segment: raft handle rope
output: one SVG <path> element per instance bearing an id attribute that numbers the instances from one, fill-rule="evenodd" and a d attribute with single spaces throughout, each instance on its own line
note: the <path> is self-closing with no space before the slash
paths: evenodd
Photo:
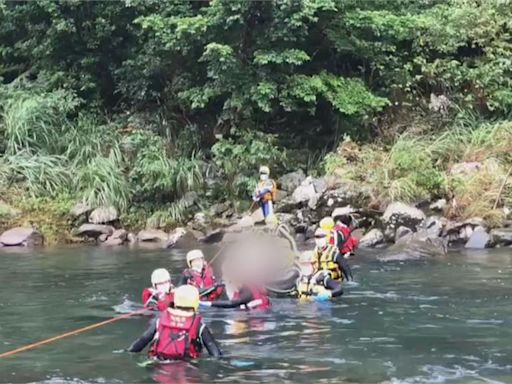
<path id="1" fill-rule="evenodd" d="M 122 315 L 97 323 L 74 330 L 34 343 L 18 348 L 0 354 L 0 358 L 4 358 L 23 352 L 34 349 L 41 346 L 63 339 L 67 337 L 73 336 L 98 328 L 102 326 L 110 324 L 123 319 L 126 319 L 132 316 L 146 312 L 148 310 L 145 308 L 126 314 Z"/>

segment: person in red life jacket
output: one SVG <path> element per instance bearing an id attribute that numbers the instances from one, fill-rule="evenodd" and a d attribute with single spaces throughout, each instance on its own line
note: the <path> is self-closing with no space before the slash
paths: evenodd
<path id="1" fill-rule="evenodd" d="M 349 264 L 347 260 L 354 255 L 355 250 L 359 244 L 359 240 L 352 235 L 353 230 L 355 229 L 356 224 L 351 215 L 345 214 L 337 215 L 333 218 L 335 223 L 334 230 L 334 240 L 339 252 L 343 257 L 343 261 L 344 267 L 348 274 L 349 279 L 353 280 L 352 272 Z"/>
<path id="2" fill-rule="evenodd" d="M 150 309 L 162 311 L 168 308 L 173 303 L 173 297 L 171 279 L 169 272 L 163 268 L 153 270 L 151 277 L 152 288 L 144 288 L 142 295 L 142 302 L 144 306 Z"/>
<path id="3" fill-rule="evenodd" d="M 315 241 L 314 258 L 315 260 L 314 265 L 316 273 L 315 276 L 315 280 L 317 284 L 323 284 L 326 289 L 333 290 L 339 288 L 338 285 L 345 279 L 349 280 L 351 276 L 351 272 L 347 270 L 346 260 L 343 257 L 338 251 L 335 245 L 328 244 L 328 234 L 323 228 L 318 228 L 315 232 Z"/>
<path id="4" fill-rule="evenodd" d="M 199 303 L 199 292 L 196 287 L 189 285 L 184 285 L 177 288 L 174 295 L 174 308 L 168 308 L 160 314 L 159 318 L 151 322 L 149 327 L 140 338 L 135 341 L 126 351 L 131 352 L 140 352 L 151 342 L 151 346 L 148 353 L 149 357 L 156 360 L 165 361 L 189 358 L 193 359 L 199 357 L 204 346 L 211 356 L 218 357 L 222 356 L 222 352 L 208 327 L 203 323 L 200 315 L 197 311 Z"/>
<path id="5" fill-rule="evenodd" d="M 250 310 L 254 309 L 265 310 L 271 307 L 271 303 L 269 298 L 266 293 L 265 289 L 258 284 L 242 283 L 243 277 L 242 273 L 237 273 L 237 270 L 232 267 L 229 267 L 226 261 L 223 266 L 223 273 L 224 285 L 221 297 L 221 300 L 209 301 L 201 301 L 200 306 L 205 307 L 228 308 L 237 308 Z"/>
<path id="6" fill-rule="evenodd" d="M 187 253 L 186 257 L 188 268 L 183 272 L 178 285 L 190 284 L 198 288 L 201 300 L 215 300 L 222 294 L 222 286 L 216 282 L 216 279 L 213 273 L 213 269 L 206 263 L 203 252 L 195 248 Z"/>

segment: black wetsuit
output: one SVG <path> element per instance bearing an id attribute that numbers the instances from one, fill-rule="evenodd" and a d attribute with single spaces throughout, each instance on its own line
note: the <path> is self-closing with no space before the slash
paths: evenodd
<path id="1" fill-rule="evenodd" d="M 294 268 L 286 278 L 272 283 L 272 285 L 266 288 L 270 291 L 277 294 L 291 294 L 297 292 L 297 281 L 300 277 L 300 271 Z M 322 274 L 317 279 L 316 283 L 322 285 L 327 289 L 331 291 L 332 297 L 337 297 L 342 295 L 343 291 L 341 282 L 337 280 L 333 280 L 327 277 Z"/>
<path id="2" fill-rule="evenodd" d="M 157 322 L 157 317 L 151 321 L 149 326 L 143 334 L 143 335 L 133 342 L 127 350 L 129 352 L 140 352 L 153 340 L 157 330 L 156 326 Z M 218 357 L 222 356 L 222 352 L 215 339 L 207 326 L 201 323 L 199 339 L 206 349 L 211 356 Z"/>
<path id="3" fill-rule="evenodd" d="M 221 283 L 217 283 L 213 285 L 213 286 L 200 289 L 199 290 L 199 295 L 200 297 L 205 296 L 207 296 L 213 292 L 218 288 L 223 286 L 223 284 Z M 189 284 L 189 283 L 192 278 L 189 268 L 182 273 L 182 274 L 179 281 L 178 286 L 185 285 Z"/>
<path id="4" fill-rule="evenodd" d="M 347 239 L 345 237 L 340 231 L 337 231 L 336 233 L 337 239 L 336 237 L 336 242 L 338 249 L 338 254 L 336 257 L 335 261 L 338 265 L 340 269 L 341 272 L 346 280 L 349 281 L 353 280 L 353 276 L 351 268 L 348 262 L 339 251 L 341 251 L 340 250 Z"/>
<path id="5" fill-rule="evenodd" d="M 239 291 L 239 297 L 236 299 L 228 299 L 225 289 L 222 295 L 222 299 L 210 302 L 212 307 L 221 308 L 237 308 L 248 304 L 252 301 L 256 299 L 253 294 L 251 290 L 247 287 L 242 287 Z"/>

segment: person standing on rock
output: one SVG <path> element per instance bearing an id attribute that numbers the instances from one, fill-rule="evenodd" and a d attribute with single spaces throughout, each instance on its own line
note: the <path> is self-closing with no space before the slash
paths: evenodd
<path id="1" fill-rule="evenodd" d="M 259 170 L 260 180 L 257 185 L 256 189 L 253 195 L 253 201 L 259 203 L 263 213 L 264 219 L 268 216 L 273 214 L 273 204 L 275 200 L 276 196 L 277 187 L 275 181 L 269 178 L 270 171 L 268 166 L 261 166 Z"/>

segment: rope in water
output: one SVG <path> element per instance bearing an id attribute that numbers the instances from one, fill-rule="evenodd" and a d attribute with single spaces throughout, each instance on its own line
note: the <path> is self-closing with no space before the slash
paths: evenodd
<path id="1" fill-rule="evenodd" d="M 100 327 L 106 325 L 113 323 L 120 320 L 128 318 L 135 315 L 144 313 L 147 309 L 146 308 L 119 316 L 94 324 L 74 330 L 34 343 L 18 348 L 0 354 L 0 358 L 4 358 L 23 352 L 34 349 L 41 346 L 72 336 L 80 334 Z"/>

